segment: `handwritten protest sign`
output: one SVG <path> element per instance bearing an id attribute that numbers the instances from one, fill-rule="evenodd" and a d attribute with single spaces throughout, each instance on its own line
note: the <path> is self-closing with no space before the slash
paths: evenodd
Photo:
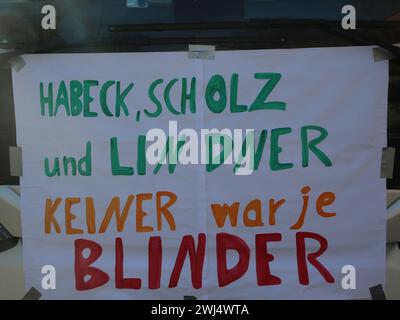
<path id="1" fill-rule="evenodd" d="M 348 47 L 282 50 L 226 51 L 217 52 L 214 60 L 189 59 L 186 53 L 46 54 L 23 56 L 25 68 L 13 72 L 18 144 L 23 149 L 23 176 L 21 180 L 21 198 L 26 286 L 42 288 L 42 266 L 51 265 L 56 269 L 56 289 L 42 290 L 44 298 L 182 299 L 184 295 L 193 295 L 200 299 L 351 298 L 368 297 L 368 287 L 384 282 L 385 246 L 385 180 L 379 177 L 382 146 L 386 146 L 386 119 L 388 76 L 388 61 L 374 62 L 371 47 Z M 355 266 L 357 287 L 344 289 L 342 268 L 347 265 Z"/>

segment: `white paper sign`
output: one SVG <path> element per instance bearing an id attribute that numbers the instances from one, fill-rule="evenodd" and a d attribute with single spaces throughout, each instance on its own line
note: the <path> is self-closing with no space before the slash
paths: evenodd
<path id="1" fill-rule="evenodd" d="M 12 72 L 17 125 L 17 141 L 23 152 L 23 174 L 21 188 L 25 277 L 26 287 L 37 287 L 45 298 L 102 299 L 182 299 L 186 294 L 202 299 L 338 299 L 369 297 L 369 287 L 384 283 L 385 251 L 385 180 L 380 178 L 381 150 L 386 144 L 386 121 L 388 78 L 388 61 L 373 62 L 372 47 L 348 47 L 282 50 L 217 51 L 214 60 L 189 59 L 187 53 L 44 54 L 22 56 L 26 63 L 23 69 Z M 42 267 L 52 265 L 57 275 L 53 279 L 51 270 L 42 275 Z"/>

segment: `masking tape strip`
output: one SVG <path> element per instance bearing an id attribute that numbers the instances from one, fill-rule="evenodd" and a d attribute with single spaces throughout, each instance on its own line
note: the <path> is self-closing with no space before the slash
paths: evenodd
<path id="1" fill-rule="evenodd" d="M 10 146 L 9 149 L 10 172 L 11 177 L 12 176 L 22 176 L 23 173 L 22 168 L 22 148 L 17 146 Z"/>
<path id="2" fill-rule="evenodd" d="M 382 178 L 391 179 L 393 176 L 394 167 L 395 159 L 395 153 L 396 149 L 392 147 L 385 147 L 382 149 L 381 168 L 380 177 Z"/>
<path id="3" fill-rule="evenodd" d="M 396 56 L 390 52 L 380 47 L 375 47 L 377 48 L 373 48 L 373 54 L 374 60 L 375 62 L 379 61 L 388 60 L 395 58 Z"/>
<path id="4" fill-rule="evenodd" d="M 23 300 L 39 300 L 42 295 L 36 288 L 32 287 L 31 288 L 27 293 L 26 293 L 22 299 Z"/>
<path id="5" fill-rule="evenodd" d="M 369 288 L 370 293 L 372 298 L 372 300 L 386 300 L 386 298 L 382 284 L 380 284 Z"/>
<path id="6" fill-rule="evenodd" d="M 215 57 L 215 46 L 207 45 L 189 45 L 188 58 L 191 59 L 202 59 L 213 60 Z"/>
<path id="7" fill-rule="evenodd" d="M 17 56 L 10 59 L 9 58 L 9 63 L 14 71 L 19 72 L 26 64 L 25 60 L 20 56 Z"/>

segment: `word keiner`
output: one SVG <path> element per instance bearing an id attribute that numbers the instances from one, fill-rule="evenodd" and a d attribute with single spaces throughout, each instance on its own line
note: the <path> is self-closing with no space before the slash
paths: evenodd
<path id="1" fill-rule="evenodd" d="M 150 193 L 133 195 L 129 196 L 121 212 L 120 200 L 117 196 L 111 200 L 100 226 L 97 232 L 95 221 L 95 212 L 92 198 L 85 198 L 86 207 L 87 233 L 105 233 L 114 215 L 118 232 L 131 231 L 125 229 L 125 224 L 129 214 L 129 210 L 136 197 L 136 232 L 151 232 L 155 230 L 151 223 L 152 218 L 156 218 L 157 231 L 163 230 L 162 220 L 165 219 L 171 231 L 175 231 L 177 227 L 174 216 L 170 210 L 172 206 L 177 200 L 177 196 L 173 192 L 159 191 L 154 196 Z M 233 234 L 221 232 L 215 235 L 216 246 L 218 281 L 220 288 L 241 278 L 248 271 L 252 244 L 247 243 L 241 238 Z M 78 239 L 74 241 L 75 255 L 75 277 L 77 290 L 89 290 L 103 285 L 109 281 L 110 277 L 105 271 L 91 265 L 101 257 L 102 249 L 101 244 L 85 239 Z M 334 279 L 330 272 L 316 259 L 328 249 L 328 241 L 321 234 L 306 232 L 296 232 L 296 252 L 299 280 L 300 284 L 307 285 L 309 281 L 307 261 L 318 270 L 327 283 L 333 283 Z M 177 286 L 183 265 L 188 256 L 190 262 L 192 285 L 197 289 L 202 287 L 202 274 L 207 236 L 201 232 L 197 237 L 197 243 L 192 235 L 183 236 L 176 258 L 168 286 L 172 288 Z M 255 237 L 256 266 L 257 282 L 258 286 L 279 285 L 283 281 L 276 275 L 272 275 L 268 264 L 273 260 L 273 256 L 267 252 L 267 242 L 275 242 L 282 241 L 282 233 L 257 233 Z M 62 230 L 56 217 L 56 213 L 62 199 L 58 197 L 53 203 L 49 198 L 46 202 L 45 227 L 45 233 L 50 234 L 54 228 L 55 233 L 63 233 L 76 235 L 85 233 L 84 228 L 78 228 L 72 224 L 76 217 L 71 211 L 71 207 L 80 203 L 80 198 L 65 198 L 65 231 Z M 148 288 L 153 289 L 160 288 L 160 284 L 162 265 L 162 238 L 157 236 L 151 236 L 148 242 Z M 141 289 L 141 279 L 124 277 L 123 262 L 124 256 L 123 239 L 118 237 L 115 240 L 115 287 L 121 289 Z M 223 228 L 228 218 L 232 227 L 236 226 L 238 221 L 239 202 L 228 205 L 211 204 L 217 228 Z M 243 224 L 248 227 L 260 227 L 265 225 L 261 215 L 261 201 L 256 199 L 249 202 L 243 210 Z M 336 196 L 330 192 L 323 192 L 317 198 L 315 205 L 316 210 L 319 216 L 326 218 L 335 216 L 334 212 L 326 212 L 324 207 L 332 205 Z M 297 230 L 302 227 L 309 204 L 310 187 L 306 186 L 301 189 L 302 199 L 302 207 L 298 220 L 291 226 L 291 230 Z M 286 199 L 269 201 L 269 225 L 275 225 L 275 217 L 277 209 L 286 203 Z M 227 268 L 227 250 L 233 250 L 237 251 L 239 259 L 235 267 Z M 143 201 L 152 201 L 155 197 L 156 217 L 143 209 Z M 306 239 L 312 239 L 319 243 L 319 249 L 311 253 L 306 250 Z M 91 253 L 86 259 L 82 253 L 87 247 Z M 91 274 L 91 279 L 87 281 L 83 280 L 87 274 Z M 132 257 L 135 253 L 129 252 L 127 256 Z"/>

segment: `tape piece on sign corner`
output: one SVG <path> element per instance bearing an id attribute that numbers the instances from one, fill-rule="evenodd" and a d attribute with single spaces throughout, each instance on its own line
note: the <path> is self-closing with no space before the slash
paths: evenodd
<path id="1" fill-rule="evenodd" d="M 391 179 L 393 176 L 394 167 L 395 159 L 395 153 L 396 149 L 392 147 L 385 147 L 382 149 L 381 168 L 380 177 L 382 178 Z"/>
<path id="2" fill-rule="evenodd" d="M 387 50 L 380 47 L 375 47 L 377 48 L 373 48 L 373 53 L 374 61 L 376 62 L 385 60 L 389 60 L 395 58 L 396 56 Z"/>
<path id="3" fill-rule="evenodd" d="M 17 56 L 10 59 L 9 58 L 9 63 L 14 71 L 19 72 L 26 64 L 25 60 L 20 56 Z"/>
<path id="4" fill-rule="evenodd" d="M 39 300 L 42 295 L 36 288 L 32 287 L 31 288 L 27 293 L 26 293 L 22 299 L 23 300 Z"/>
<path id="5" fill-rule="evenodd" d="M 9 149 L 10 172 L 11 177 L 12 176 L 22 176 L 23 173 L 22 168 L 22 148 L 17 146 L 10 146 Z"/>
<path id="6" fill-rule="evenodd" d="M 382 284 L 381 284 L 374 286 L 369 288 L 369 289 L 371 296 L 372 300 L 386 300 L 386 298 Z"/>
<path id="7" fill-rule="evenodd" d="M 189 45 L 188 58 L 191 59 L 202 59 L 213 60 L 215 57 L 215 46 L 209 45 Z"/>

